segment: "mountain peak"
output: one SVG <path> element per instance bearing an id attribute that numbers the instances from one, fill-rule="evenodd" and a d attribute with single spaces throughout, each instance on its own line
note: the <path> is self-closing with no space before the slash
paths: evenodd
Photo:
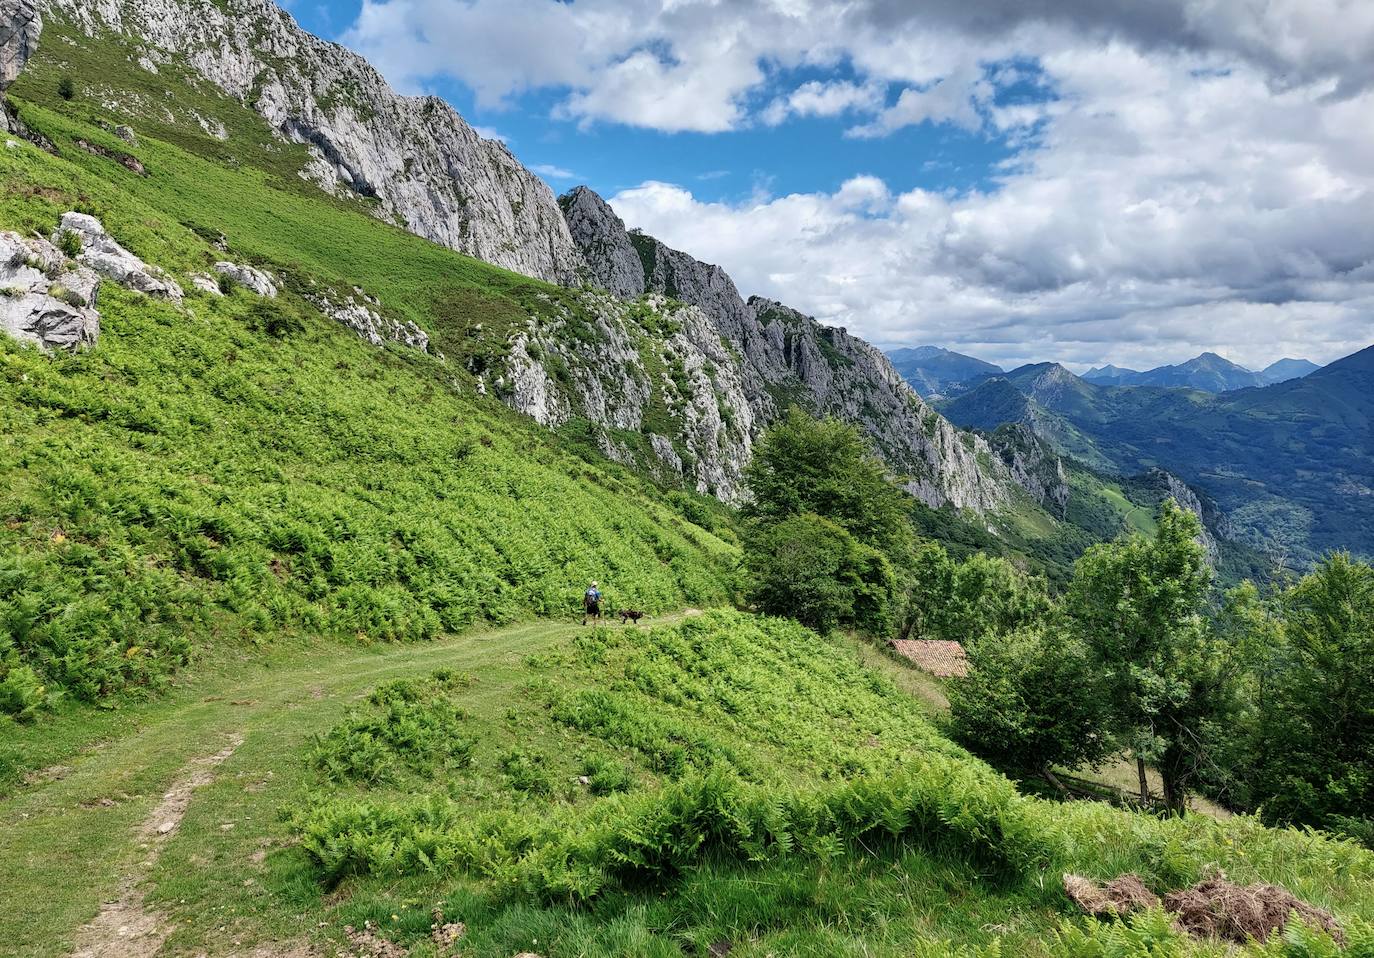
<path id="1" fill-rule="evenodd" d="M 1227 370 L 1238 370 L 1248 373 L 1252 371 L 1214 352 L 1207 351 L 1192 359 L 1171 368 L 1182 369 L 1213 368 L 1219 368 Z"/>
<path id="2" fill-rule="evenodd" d="M 1003 374 L 1002 367 L 938 346 L 924 345 L 917 347 L 905 347 L 888 351 L 887 356 L 897 370 L 912 388 L 925 398 L 941 398 L 967 388 L 990 377 Z"/>
<path id="3" fill-rule="evenodd" d="M 1267 366 L 1259 374 L 1262 380 L 1268 385 L 1304 377 L 1318 370 L 1323 367 L 1306 359 L 1283 358 Z"/>
<path id="4" fill-rule="evenodd" d="M 396 93 L 377 70 L 358 54 L 310 34 L 271 0 L 247 0 L 233 4 L 163 0 L 141 3 L 43 0 L 42 11 L 91 39 L 120 34 L 138 38 L 138 49 L 149 50 L 150 62 L 184 62 L 212 87 L 256 113 L 280 136 L 304 147 L 310 157 L 300 175 L 330 195 L 365 199 L 376 217 L 426 239 L 524 275 L 556 283 L 574 282 L 581 261 L 550 187 L 518 162 L 503 143 L 482 138 L 447 102 L 437 97 L 408 97 Z M 122 100 L 131 123 L 149 114 L 134 96 Z"/>
<path id="5" fill-rule="evenodd" d="M 621 219 L 604 199 L 587 186 L 580 185 L 559 197 L 558 201 L 573 241 L 581 252 L 591 281 L 621 298 L 633 298 L 646 292 L 645 266 Z"/>

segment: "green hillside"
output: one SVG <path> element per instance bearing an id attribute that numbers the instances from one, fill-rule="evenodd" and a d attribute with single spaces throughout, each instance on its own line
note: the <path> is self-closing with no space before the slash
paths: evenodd
<path id="1" fill-rule="evenodd" d="M 234 254 L 274 267 L 289 291 L 271 304 L 241 289 L 224 298 L 192 293 L 184 309 L 104 284 L 99 295 L 104 333 L 95 350 L 52 359 L 6 339 L 0 346 L 3 430 L 0 610 L 7 626 L 0 658 L 33 668 L 46 691 L 92 701 L 127 686 L 154 687 L 208 645 L 279 641 L 282 636 L 325 634 L 353 641 L 428 638 L 481 622 L 573 613 L 587 578 L 604 579 L 612 600 L 655 610 L 728 598 L 734 547 L 682 518 L 660 489 L 603 460 L 592 464 L 496 402 L 475 395 L 462 368 L 400 346 L 377 350 L 309 305 L 298 290 L 358 286 L 381 295 L 384 310 L 421 319 L 439 343 L 470 325 L 491 324 L 559 291 L 454 254 L 358 214 L 268 186 L 257 172 L 229 170 L 145 136 L 138 147 L 149 177 L 68 146 L 73 137 L 111 140 L 102 130 L 27 106 L 25 120 L 58 144 L 62 159 L 28 145 L 0 153 L 0 227 L 49 234 L 65 209 L 85 209 L 99 215 L 113 235 L 147 260 L 182 275 L 225 256 L 199 235 L 224 233 Z M 696 508 L 697 520 L 712 523 L 710 507 Z M 178 222 L 195 214 L 198 233 Z"/>

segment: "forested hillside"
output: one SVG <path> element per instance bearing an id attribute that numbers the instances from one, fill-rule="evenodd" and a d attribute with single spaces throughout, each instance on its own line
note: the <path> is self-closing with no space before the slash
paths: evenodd
<path id="1" fill-rule="evenodd" d="M 1374 466 L 1369 438 L 1374 377 L 1374 346 L 1301 377 L 1261 388 L 1242 389 L 1220 395 L 1185 389 L 1098 386 L 1052 364 L 1024 367 L 988 381 L 940 405 L 955 424 L 987 429 L 1006 421 L 1025 423 L 1062 453 L 1100 470 L 1131 474 L 1162 467 L 1201 490 L 1222 508 L 1234 537 L 1281 560 L 1305 567 L 1330 550 L 1347 549 L 1367 556 L 1374 548 L 1374 532 L 1367 503 Z"/>

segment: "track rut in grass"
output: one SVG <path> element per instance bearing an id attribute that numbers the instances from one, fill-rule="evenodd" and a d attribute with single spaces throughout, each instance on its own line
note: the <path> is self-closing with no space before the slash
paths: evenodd
<path id="1" fill-rule="evenodd" d="M 116 897 L 105 902 L 97 916 L 80 931 L 72 958 L 153 958 L 172 930 L 165 917 L 146 908 L 142 882 L 158 858 L 164 845 L 175 833 L 190 804 L 195 791 L 213 781 L 215 770 L 227 760 L 242 743 L 242 737 L 235 735 L 219 752 L 195 759 L 184 769 L 184 774 L 164 795 L 162 799 L 136 831 L 135 839 L 141 849 L 147 850 L 143 859 L 121 876 Z"/>

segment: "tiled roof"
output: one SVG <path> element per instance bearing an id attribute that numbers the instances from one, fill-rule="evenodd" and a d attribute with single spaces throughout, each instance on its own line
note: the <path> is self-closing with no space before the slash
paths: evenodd
<path id="1" fill-rule="evenodd" d="M 894 640 L 891 644 L 894 649 L 921 669 L 939 677 L 965 677 L 968 673 L 967 659 L 962 645 L 958 641 L 936 640 Z"/>

